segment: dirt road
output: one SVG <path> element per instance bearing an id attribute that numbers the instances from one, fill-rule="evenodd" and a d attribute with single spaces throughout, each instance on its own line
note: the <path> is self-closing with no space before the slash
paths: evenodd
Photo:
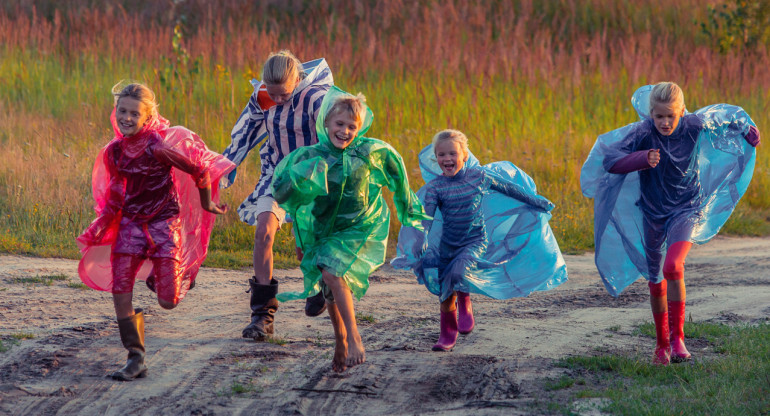
<path id="1" fill-rule="evenodd" d="M 547 402 L 572 400 L 545 389 L 545 381 L 559 377 L 566 370 L 552 366 L 555 358 L 616 352 L 646 356 L 652 352 L 654 340 L 632 334 L 635 325 L 651 320 L 646 283 L 638 281 L 616 300 L 601 287 L 591 254 L 566 257 L 570 280 L 555 290 L 503 302 L 473 297 L 478 329 L 460 338 L 452 353 L 430 352 L 438 334 L 438 301 L 409 274 L 385 266 L 373 276 L 370 292 L 356 305 L 368 361 L 339 376 L 330 370 L 334 342 L 328 317 L 308 318 L 303 313 L 304 301 L 281 304 L 276 321 L 277 341 L 259 344 L 239 337 L 248 319 L 247 271 L 202 269 L 196 287 L 173 312 L 161 309 L 141 281 L 137 288 L 134 305 L 145 308 L 148 377 L 132 382 L 116 382 L 104 376 L 125 362 L 109 293 L 77 289 L 77 261 L 0 256 L 0 335 L 8 351 L 0 353 L 0 414 L 25 415 L 72 414 L 101 416 L 131 414 L 185 415 L 306 415 L 517 414 L 548 413 Z M 756 321 L 770 318 L 770 239 L 719 238 L 690 252 L 686 270 L 688 317 L 695 321 Z M 297 290 L 301 284 L 299 270 L 277 270 L 282 290 Z M 19 283 L 17 278 L 58 275 L 69 277 L 51 284 Z M 709 344 L 694 339 L 688 345 L 695 358 L 709 353 Z M 14 342 L 13 335 L 32 334 L 34 338 Z"/>

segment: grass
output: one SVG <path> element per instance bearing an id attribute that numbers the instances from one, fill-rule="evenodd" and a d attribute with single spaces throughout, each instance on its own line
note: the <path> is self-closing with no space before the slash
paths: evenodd
<path id="1" fill-rule="evenodd" d="M 171 11 L 151 5 L 106 7 L 102 4 L 123 4 L 118 0 L 102 2 L 86 13 L 78 1 L 69 10 L 47 0 L 0 6 L 0 143 L 4 148 L 0 170 L 0 252 L 37 256 L 79 258 L 74 238 L 94 219 L 89 180 L 94 157 L 112 136 L 108 118 L 111 104 L 110 87 L 123 78 L 144 81 L 157 93 L 161 112 L 175 124 L 182 124 L 199 133 L 213 150 L 221 152 L 228 145 L 230 128 L 251 94 L 247 80 L 259 74 L 261 62 L 270 51 L 288 47 L 304 59 L 326 56 L 333 70 L 336 84 L 352 92 L 363 91 L 376 116 L 370 135 L 390 142 L 404 157 L 412 188 L 422 186 L 416 155 L 436 131 L 449 127 L 461 129 L 470 137 L 470 147 L 482 163 L 509 159 L 533 177 L 540 191 L 557 205 L 550 223 L 564 253 L 578 253 L 593 249 L 593 201 L 583 198 L 579 185 L 580 168 L 597 135 L 636 120 L 628 99 L 637 86 L 665 79 L 676 80 L 684 87 L 688 108 L 693 109 L 716 102 L 730 102 L 743 106 L 760 126 L 770 125 L 770 52 L 764 44 L 749 58 L 714 52 L 693 21 L 706 17 L 707 6 L 696 0 L 686 0 L 673 5 L 662 0 L 615 2 L 605 0 L 545 2 L 480 2 L 446 1 L 438 8 L 428 1 L 415 3 L 411 11 L 392 5 L 354 7 L 352 0 L 340 0 L 332 13 L 321 1 L 305 1 L 298 10 L 240 0 L 226 0 L 215 10 L 194 2 Z M 235 184 L 221 194 L 233 211 L 217 219 L 205 266 L 241 269 L 251 266 L 254 229 L 240 222 L 234 210 L 253 189 L 260 169 L 256 150 L 242 164 Z M 770 235 L 770 160 L 760 157 L 748 192 L 722 231 L 730 235 Z M 275 267 L 295 267 L 294 243 L 289 226 L 276 235 Z M 172 46 L 172 27 L 183 17 L 189 24 L 176 47 Z M 393 217 L 389 253 L 393 253 L 398 223 Z M 127 37 L 143 48 L 125 47 Z M 303 31 L 290 31 L 286 27 L 303 27 Z"/>
<path id="2" fill-rule="evenodd" d="M 767 392 L 770 370 L 770 324 L 727 326 L 722 324 L 702 323 L 688 323 L 685 332 L 689 339 L 698 338 L 707 340 L 716 354 L 696 353 L 692 362 L 664 367 L 652 365 L 649 356 L 604 355 L 572 357 L 557 361 L 555 365 L 580 374 L 591 381 L 586 389 L 569 384 L 571 379 L 566 375 L 557 381 L 546 381 L 546 386 L 553 386 L 550 390 L 561 389 L 571 389 L 572 397 L 576 399 L 592 397 L 609 399 L 600 411 L 611 414 L 680 415 L 727 415 L 766 414 L 770 408 L 770 397 Z M 649 334 L 649 328 L 644 325 L 638 331 L 643 334 Z"/>
<path id="3" fill-rule="evenodd" d="M 51 286 L 54 281 L 61 281 L 68 280 L 68 276 L 61 274 L 57 274 L 55 275 L 39 275 L 31 277 L 17 277 L 6 279 L 7 282 L 14 284 L 23 284 L 28 285 L 41 284 L 47 286 Z"/>
<path id="4" fill-rule="evenodd" d="M 376 322 L 376 319 L 371 315 L 366 315 L 362 313 L 358 312 L 357 312 L 355 318 L 356 316 L 356 322 L 360 324 L 364 322 L 372 324 Z"/>

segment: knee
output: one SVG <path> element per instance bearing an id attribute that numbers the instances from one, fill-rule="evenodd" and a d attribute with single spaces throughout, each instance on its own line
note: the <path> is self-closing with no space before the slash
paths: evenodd
<path id="1" fill-rule="evenodd" d="M 663 271 L 664 277 L 668 280 L 679 280 L 683 278 L 684 274 L 684 262 L 676 261 L 666 261 L 663 267 Z"/>
<path id="2" fill-rule="evenodd" d="M 270 228 L 264 225 L 258 225 L 255 234 L 255 247 L 270 248 L 272 247 L 274 242 L 275 234 Z"/>
<path id="3" fill-rule="evenodd" d="M 648 284 L 650 291 L 650 295 L 653 297 L 661 297 L 666 296 L 667 292 L 667 284 L 666 280 L 662 280 L 660 283 L 656 283 L 650 282 Z"/>
<path id="4" fill-rule="evenodd" d="M 335 288 L 341 285 L 342 283 L 342 278 L 341 278 L 330 273 L 325 271 L 322 271 L 322 278 L 325 284 L 331 288 Z"/>
<path id="5" fill-rule="evenodd" d="M 177 301 L 170 301 L 162 299 L 159 298 L 158 301 L 159 305 L 163 308 L 167 310 L 170 310 L 175 308 L 180 303 Z"/>

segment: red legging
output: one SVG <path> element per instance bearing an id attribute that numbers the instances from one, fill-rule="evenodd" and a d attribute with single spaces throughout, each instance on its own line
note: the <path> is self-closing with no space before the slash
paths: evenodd
<path id="1" fill-rule="evenodd" d="M 666 295 L 667 291 L 666 280 L 680 280 L 684 278 L 684 267 L 685 259 L 693 244 L 688 241 L 681 241 L 673 244 L 668 248 L 663 267 L 663 273 L 665 280 L 659 283 L 649 283 L 650 290 L 652 297 L 661 297 Z"/>
<path id="2" fill-rule="evenodd" d="M 171 258 L 151 258 L 155 279 L 155 286 L 158 298 L 171 303 L 175 305 L 179 303 L 182 283 L 182 275 L 178 260 Z M 113 277 L 113 286 L 112 293 L 132 293 L 136 276 L 142 261 L 142 257 L 124 254 L 113 254 L 111 257 L 111 262 Z"/>

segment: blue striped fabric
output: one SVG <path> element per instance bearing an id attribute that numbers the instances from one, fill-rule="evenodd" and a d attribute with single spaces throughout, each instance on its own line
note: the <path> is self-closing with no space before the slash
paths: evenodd
<path id="1" fill-rule="evenodd" d="M 254 90 L 247 105 L 239 117 L 231 132 L 231 143 L 222 154 L 239 166 L 253 148 L 262 143 L 259 151 L 261 166 L 261 175 L 253 193 L 246 198 L 238 209 L 240 219 L 251 225 L 256 225 L 256 200 L 262 196 L 271 196 L 270 187 L 275 167 L 284 157 L 297 148 L 317 143 L 315 123 L 323 98 L 333 83 L 333 76 L 325 60 L 321 58 L 303 64 L 303 69 L 306 75 L 297 86 L 290 101 L 285 104 L 264 108 L 260 105 L 258 94 L 264 84 L 260 81 L 251 80 Z M 222 187 L 229 187 L 235 180 L 237 170 L 233 170 L 230 175 L 222 180 Z"/>

